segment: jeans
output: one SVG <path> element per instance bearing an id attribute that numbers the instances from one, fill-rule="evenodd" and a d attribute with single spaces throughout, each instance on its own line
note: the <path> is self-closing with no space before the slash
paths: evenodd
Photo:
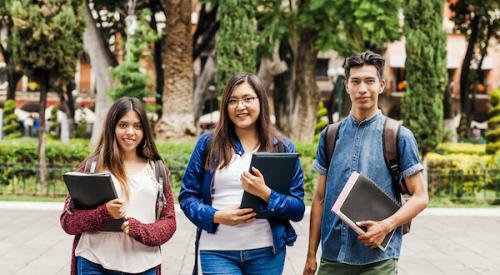
<path id="1" fill-rule="evenodd" d="M 276 254 L 273 254 L 272 247 L 266 247 L 264 248 L 236 251 L 210 251 L 204 250 L 200 251 L 200 259 L 202 271 L 203 274 L 253 274 L 262 274 L 277 275 L 282 274 L 283 270 L 286 252 L 284 248 Z"/>
<path id="2" fill-rule="evenodd" d="M 84 258 L 79 256 L 78 258 L 77 256 L 77 275 L 127 275 L 131 274 L 152 275 L 156 275 L 156 268 L 158 267 L 154 267 L 150 269 L 140 273 L 128 273 L 119 271 L 109 270 L 102 267 L 102 265 L 94 263 Z"/>

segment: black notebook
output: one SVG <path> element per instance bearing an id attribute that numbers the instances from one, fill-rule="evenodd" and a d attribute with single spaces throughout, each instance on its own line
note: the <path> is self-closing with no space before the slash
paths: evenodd
<path id="1" fill-rule="evenodd" d="M 96 208 L 102 204 L 114 199 L 118 198 L 117 194 L 112 181 L 111 175 L 109 172 L 99 173 L 93 173 L 69 172 L 62 175 L 71 198 L 74 203 L 75 209 L 82 210 L 88 210 Z M 104 226 L 100 231 L 105 231 L 118 232 L 122 231 L 121 226 L 125 219 L 113 219 Z"/>
<path id="2" fill-rule="evenodd" d="M 297 153 L 273 153 L 258 152 L 253 153 L 249 170 L 253 174 L 251 168 L 254 167 L 260 171 L 264 177 L 265 182 L 268 187 L 277 192 L 283 194 L 290 194 L 290 189 L 295 170 L 295 169 L 299 154 Z M 269 216 L 262 213 L 261 209 L 266 203 L 258 197 L 246 192 L 244 192 L 242 199 L 240 208 L 252 208 L 256 213 L 256 218 L 266 218 Z"/>
<path id="3" fill-rule="evenodd" d="M 394 214 L 401 206 L 384 192 L 378 185 L 365 175 L 353 172 L 347 182 L 333 206 L 332 211 L 337 215 L 357 233 L 363 233 L 364 229 L 356 225 L 356 222 L 368 220 L 380 221 Z M 384 239 L 379 248 L 385 251 L 393 235 L 395 230 L 392 230 Z"/>

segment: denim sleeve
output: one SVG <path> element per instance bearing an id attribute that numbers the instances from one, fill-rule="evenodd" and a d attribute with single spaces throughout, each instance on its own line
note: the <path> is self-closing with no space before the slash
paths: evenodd
<path id="1" fill-rule="evenodd" d="M 203 135 L 198 141 L 193 151 L 189 162 L 183 177 L 179 197 L 179 201 L 181 208 L 188 219 L 198 227 L 210 233 L 214 233 L 218 225 L 213 223 L 213 217 L 216 211 L 217 210 L 210 205 L 203 203 L 202 198 L 202 190 L 205 171 L 204 164 L 205 159 L 204 154 L 205 148 L 209 140 L 209 135 Z"/>
<path id="2" fill-rule="evenodd" d="M 303 173 L 300 162 L 300 160 L 298 160 L 295 167 L 289 195 L 281 194 L 271 189 L 271 195 L 268 203 L 264 210 L 262 209 L 263 214 L 282 219 L 287 219 L 296 222 L 300 221 L 303 217 L 305 209 L 304 200 Z M 285 139 L 284 142 L 286 152 L 296 152 L 294 145 L 289 140 Z"/>
<path id="3" fill-rule="evenodd" d="M 400 173 L 403 178 L 413 175 L 423 170 L 424 168 L 420 162 L 419 153 L 417 143 L 412 133 L 407 127 L 401 126 L 398 139 L 398 149 L 400 161 Z"/>
<path id="4" fill-rule="evenodd" d="M 318 173 L 322 175 L 326 175 L 328 170 L 327 164 L 326 151 L 326 128 L 321 132 L 319 140 L 315 159 L 313 163 L 313 167 L 316 169 Z"/>

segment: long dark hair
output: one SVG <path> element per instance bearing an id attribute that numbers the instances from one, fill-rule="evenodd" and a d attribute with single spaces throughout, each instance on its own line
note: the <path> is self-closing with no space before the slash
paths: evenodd
<path id="1" fill-rule="evenodd" d="M 219 167 L 224 168 L 228 166 L 232 158 L 234 146 L 232 136 L 235 135 L 234 124 L 230 119 L 227 110 L 229 100 L 235 88 L 246 82 L 255 92 L 259 100 L 260 112 L 256 122 L 256 127 L 260 144 L 259 151 L 273 152 L 273 136 L 279 135 L 270 121 L 269 107 L 269 103 L 266 92 L 261 82 L 256 75 L 249 73 L 237 73 L 231 77 L 225 86 L 220 107 L 220 116 L 219 121 L 214 131 L 211 141 L 210 148 L 205 166 L 208 169 L 214 170 Z"/>
<path id="2" fill-rule="evenodd" d="M 117 124 L 122 117 L 132 110 L 138 115 L 143 133 L 143 138 L 136 149 L 138 156 L 147 160 L 156 160 L 161 159 L 154 141 L 153 131 L 147 118 L 144 106 L 139 99 L 132 97 L 122 97 L 115 102 L 110 108 L 107 114 L 106 119 L 102 128 L 100 138 L 95 150 L 89 157 L 99 156 L 97 171 L 109 170 L 118 180 L 126 196 L 128 197 L 129 192 L 123 160 L 123 154 L 116 139 L 115 130 Z"/>

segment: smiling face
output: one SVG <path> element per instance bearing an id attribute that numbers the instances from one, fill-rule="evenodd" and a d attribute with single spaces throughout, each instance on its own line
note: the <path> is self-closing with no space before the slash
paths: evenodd
<path id="1" fill-rule="evenodd" d="M 238 129 L 248 129 L 255 128 L 257 119 L 259 118 L 260 110 L 259 98 L 254 90 L 248 83 L 245 82 L 235 87 L 228 101 L 227 110 L 229 118 L 234 125 Z"/>
<path id="2" fill-rule="evenodd" d="M 115 134 L 117 142 L 121 150 L 125 155 L 130 153 L 135 154 L 137 147 L 141 142 L 144 136 L 142 125 L 140 119 L 138 115 L 134 110 L 130 110 L 119 120 L 115 127 Z"/>
<path id="3" fill-rule="evenodd" d="M 364 118 L 376 112 L 378 108 L 378 95 L 384 90 L 385 84 L 384 80 L 380 80 L 376 67 L 372 65 L 365 65 L 361 66 L 353 67 L 350 70 L 350 74 L 346 84 L 347 92 L 349 93 L 352 104 L 352 110 L 355 116 Z"/>

